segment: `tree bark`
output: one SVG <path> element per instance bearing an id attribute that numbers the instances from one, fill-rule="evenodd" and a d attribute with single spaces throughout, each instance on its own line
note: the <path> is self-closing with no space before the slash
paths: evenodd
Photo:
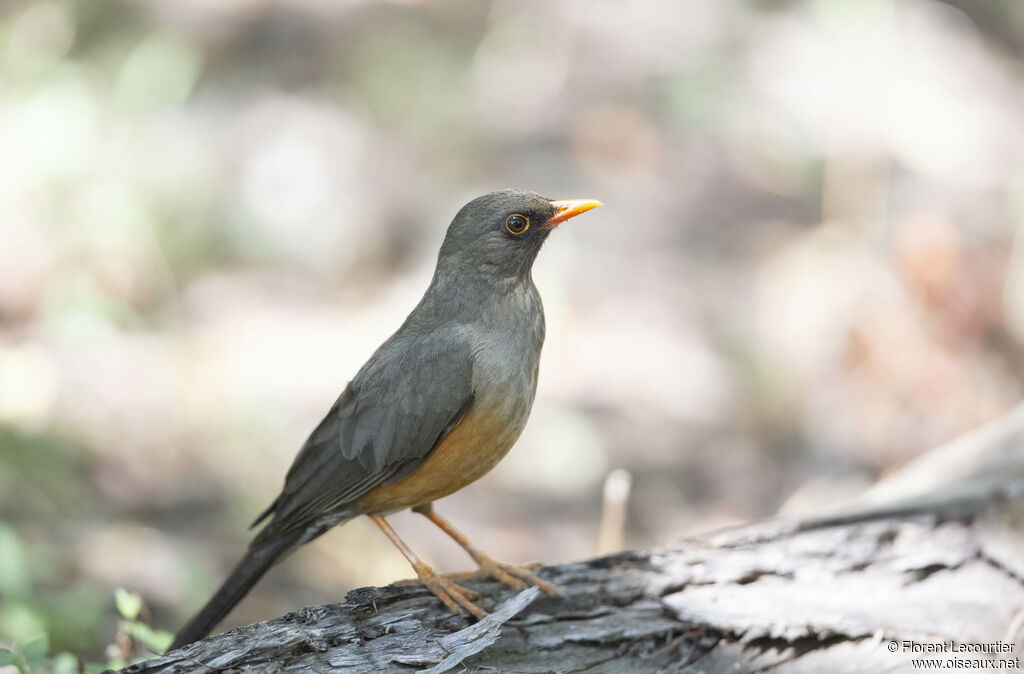
<path id="1" fill-rule="evenodd" d="M 934 515 L 891 517 L 794 532 L 773 522 L 653 550 L 627 553 L 543 569 L 542 575 L 562 588 L 565 596 L 554 600 L 532 588 L 516 595 L 497 582 L 481 579 L 466 584 L 483 595 L 482 605 L 497 611 L 477 625 L 451 615 L 420 585 L 404 584 L 351 591 L 344 603 L 303 609 L 274 620 L 233 630 L 124 670 L 137 673 L 256 669 L 266 671 L 431 672 L 489 670 L 504 672 L 757 672 L 914 671 L 911 658 L 990 658 L 985 653 L 914 653 L 904 643 L 1012 643 L 1018 637 L 1024 600 L 1024 547 L 1010 520 L 1021 517 L 1019 501 L 1002 501 L 952 519 Z M 996 659 L 1020 656 L 1017 651 L 990 655 Z"/>

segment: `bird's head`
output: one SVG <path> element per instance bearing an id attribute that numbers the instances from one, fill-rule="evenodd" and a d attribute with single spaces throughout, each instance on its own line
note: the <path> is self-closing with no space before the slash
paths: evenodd
<path id="1" fill-rule="evenodd" d="M 554 201 L 530 191 L 510 189 L 491 193 L 472 200 L 459 211 L 450 225 L 439 253 L 439 268 L 443 266 L 459 270 L 478 270 L 496 280 L 514 279 L 528 275 L 541 245 L 553 229 L 566 220 L 601 205 L 600 201 L 586 199 Z"/>

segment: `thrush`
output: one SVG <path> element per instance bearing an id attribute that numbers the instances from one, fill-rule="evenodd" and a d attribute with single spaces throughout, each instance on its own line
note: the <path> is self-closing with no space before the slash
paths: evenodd
<path id="1" fill-rule="evenodd" d="M 558 590 L 526 569 L 496 561 L 473 544 L 433 509 L 432 503 L 482 477 L 504 457 L 523 431 L 535 396 L 545 323 L 541 299 L 530 275 L 533 263 L 546 238 L 561 223 L 602 204 L 594 200 L 554 201 L 527 190 L 505 190 L 481 196 L 465 205 L 449 225 L 429 288 L 398 330 L 379 347 L 354 377 L 301 448 L 287 474 L 280 494 L 252 525 L 265 523 L 225 582 L 202 609 L 176 634 L 171 650 L 206 637 L 277 561 L 335 526 L 366 514 L 405 556 L 420 579 L 452 612 L 484 617 L 486 613 L 473 603 L 474 593 L 433 571 L 406 545 L 384 518 L 408 507 L 426 516 L 465 549 L 485 573 L 520 590 L 530 583 L 553 595 Z"/>

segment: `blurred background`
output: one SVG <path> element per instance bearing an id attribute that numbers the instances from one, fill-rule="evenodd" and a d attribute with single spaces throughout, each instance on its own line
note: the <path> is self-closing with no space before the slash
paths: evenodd
<path id="1" fill-rule="evenodd" d="M 368 0 L 7 0 L 0 9 L 0 647 L 47 633 L 53 648 L 101 659 L 116 630 L 115 587 L 140 593 L 151 625 L 173 630 L 208 597 L 249 541 L 248 524 L 275 496 L 294 453 L 359 366 L 400 323 L 426 286 L 444 229 L 463 202 L 494 189 L 522 186 L 556 198 L 597 197 L 607 205 L 557 230 L 534 271 L 547 308 L 548 334 L 532 421 L 517 447 L 493 473 L 437 506 L 499 560 L 562 562 L 597 555 L 603 484 L 610 470 L 627 469 L 633 480 L 623 545 L 641 547 L 783 511 L 809 513 L 855 493 L 932 446 L 998 416 L 1020 399 L 1024 362 L 1024 7 L 1020 0 L 715 0 L 490 0 L 376 2 Z M 412 576 L 405 561 L 368 521 L 358 519 L 303 549 L 274 570 L 229 619 L 238 625 L 344 597 L 348 589 Z M 392 523 L 425 559 L 445 572 L 472 567 L 468 558 L 421 517 L 402 513 Z"/>

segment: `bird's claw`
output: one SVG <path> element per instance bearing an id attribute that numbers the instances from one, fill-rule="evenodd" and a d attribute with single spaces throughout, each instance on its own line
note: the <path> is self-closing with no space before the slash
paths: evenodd
<path id="1" fill-rule="evenodd" d="M 479 593 L 459 585 L 449 578 L 437 574 L 429 567 L 424 564 L 420 567 L 416 567 L 417 575 L 420 581 L 448 607 L 454 614 L 463 615 L 466 610 L 478 619 L 486 618 L 488 613 L 475 605 L 472 601 L 482 597 Z"/>
<path id="2" fill-rule="evenodd" d="M 531 585 L 536 586 L 547 594 L 554 597 L 561 596 L 561 592 L 552 584 L 542 579 L 527 569 L 536 567 L 536 565 L 521 566 L 497 561 L 484 553 L 477 551 L 474 557 L 480 568 L 480 572 L 507 584 L 519 591 L 524 590 Z"/>

